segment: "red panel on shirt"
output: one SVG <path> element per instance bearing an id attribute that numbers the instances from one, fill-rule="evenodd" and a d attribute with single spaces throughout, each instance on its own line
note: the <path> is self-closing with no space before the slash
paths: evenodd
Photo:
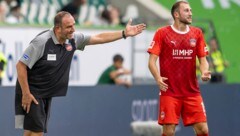
<path id="1" fill-rule="evenodd" d="M 196 56 L 201 57 L 205 57 L 207 54 L 206 45 L 201 30 L 195 27 L 189 27 L 190 31 L 184 34 L 180 34 L 174 31 L 171 26 L 167 26 L 157 30 L 154 37 L 151 45 L 148 49 L 149 54 L 154 54 L 159 56 L 160 68 L 160 73 L 162 77 L 166 77 L 169 79 L 165 81 L 169 86 L 167 92 L 161 92 L 162 95 L 175 96 L 195 96 L 200 94 L 199 87 L 197 82 L 196 73 Z"/>

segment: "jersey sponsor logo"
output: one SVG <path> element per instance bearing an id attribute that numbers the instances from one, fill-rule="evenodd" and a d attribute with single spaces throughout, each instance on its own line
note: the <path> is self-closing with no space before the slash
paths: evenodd
<path id="1" fill-rule="evenodd" d="M 47 60 L 50 61 L 56 61 L 56 54 L 48 54 L 47 56 Z"/>
<path id="2" fill-rule="evenodd" d="M 71 44 L 66 44 L 65 47 L 67 51 L 72 51 L 72 49 L 73 49 Z"/>
<path id="3" fill-rule="evenodd" d="M 23 59 L 27 61 L 28 59 L 29 61 L 29 56 L 27 54 L 23 54 Z"/>
<path id="4" fill-rule="evenodd" d="M 193 52 L 193 50 L 189 49 L 188 50 L 182 49 L 183 50 L 177 49 L 173 49 L 172 56 L 173 54 L 173 59 L 192 59 L 192 56 L 191 56 Z"/>
<path id="5" fill-rule="evenodd" d="M 190 44 L 191 47 L 195 47 L 196 45 L 196 39 L 191 39 L 189 40 Z"/>
<path id="6" fill-rule="evenodd" d="M 191 55 L 193 52 L 194 51 L 190 49 L 186 50 L 185 49 L 181 50 L 177 49 L 173 49 L 173 56 L 191 56 Z"/>
<path id="7" fill-rule="evenodd" d="M 149 47 L 147 48 L 152 49 L 155 43 L 155 41 L 152 41 Z"/>

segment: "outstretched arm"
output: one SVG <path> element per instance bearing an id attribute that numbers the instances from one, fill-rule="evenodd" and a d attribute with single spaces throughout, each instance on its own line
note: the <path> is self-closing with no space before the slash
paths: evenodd
<path id="1" fill-rule="evenodd" d="M 139 34 L 144 30 L 145 30 L 146 26 L 145 24 L 131 25 L 132 21 L 131 18 L 125 28 L 125 30 L 121 31 L 109 32 L 101 33 L 90 37 L 90 39 L 88 45 L 90 45 L 106 43 L 115 41 L 125 37 L 130 37 L 128 36 L 132 37 L 135 36 Z"/>
<path id="2" fill-rule="evenodd" d="M 168 85 L 165 83 L 163 82 L 169 78 L 163 77 L 161 77 L 156 64 L 158 57 L 158 56 L 154 54 L 150 54 L 149 59 L 148 66 L 150 71 L 153 76 L 159 87 L 162 91 L 166 91 L 168 89 Z"/>

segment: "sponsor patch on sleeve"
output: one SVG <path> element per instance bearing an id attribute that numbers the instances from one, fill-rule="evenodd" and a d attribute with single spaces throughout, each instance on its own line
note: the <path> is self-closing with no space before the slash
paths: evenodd
<path id="1" fill-rule="evenodd" d="M 208 48 L 206 46 L 204 49 L 204 52 L 208 52 Z"/>
<path id="2" fill-rule="evenodd" d="M 155 43 L 155 41 L 152 41 L 149 47 L 147 48 L 152 49 Z"/>
<path id="3" fill-rule="evenodd" d="M 29 60 L 29 56 L 27 54 L 23 54 L 22 58 L 27 61 Z"/>

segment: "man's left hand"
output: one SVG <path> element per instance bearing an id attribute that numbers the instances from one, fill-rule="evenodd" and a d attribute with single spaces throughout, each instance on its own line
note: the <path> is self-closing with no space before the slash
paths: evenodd
<path id="1" fill-rule="evenodd" d="M 129 20 L 124 31 L 125 31 L 125 33 L 126 37 L 131 36 L 131 37 L 139 34 L 144 30 L 146 29 L 146 24 L 143 23 L 135 25 L 131 25 L 132 23 L 132 19 L 129 19 Z"/>

